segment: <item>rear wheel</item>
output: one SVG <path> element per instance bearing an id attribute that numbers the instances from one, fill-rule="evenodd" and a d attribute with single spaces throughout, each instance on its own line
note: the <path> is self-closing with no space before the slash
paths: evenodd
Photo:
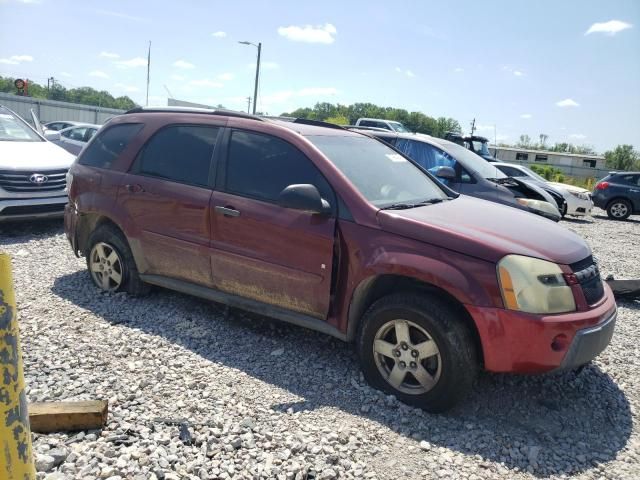
<path id="1" fill-rule="evenodd" d="M 632 210 L 630 202 L 624 199 L 614 199 L 607 207 L 607 215 L 611 218 L 617 220 L 624 220 L 628 218 L 631 214 Z"/>
<path id="2" fill-rule="evenodd" d="M 148 293 L 150 287 L 141 280 L 132 254 L 126 240 L 120 231 L 109 225 L 103 225 L 94 230 L 88 240 L 87 266 L 93 283 L 103 291 L 112 292 L 126 292 L 131 295 L 140 296 Z"/>
<path id="3" fill-rule="evenodd" d="M 451 407 L 468 393 L 473 383 L 477 370 L 477 358 L 473 338 L 455 310 L 432 295 L 395 294 L 381 299 L 373 304 L 362 319 L 358 336 L 357 347 L 364 376 L 371 385 L 395 396 L 405 403 L 433 412 L 441 412 Z"/>

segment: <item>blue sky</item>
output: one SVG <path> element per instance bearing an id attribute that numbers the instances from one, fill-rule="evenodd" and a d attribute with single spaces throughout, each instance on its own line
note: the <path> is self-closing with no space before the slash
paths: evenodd
<path id="1" fill-rule="evenodd" d="M 474 117 L 481 133 L 493 139 L 495 124 L 498 140 L 514 142 L 522 132 L 536 139 L 541 132 L 549 135 L 549 141 L 592 145 L 601 152 L 623 142 L 640 147 L 640 1 L 555 1 L 393 1 L 245 1 L 183 0 L 179 2 L 138 1 L 0 0 L 0 74 L 30 78 L 42 84 L 52 75 L 67 87 L 90 86 L 145 102 L 147 42 L 152 40 L 150 104 L 166 104 L 166 86 L 175 98 L 246 110 L 246 97 L 253 94 L 255 48 L 236 43 L 243 40 L 263 43 L 263 59 L 258 108 L 273 115 L 323 101 L 346 103 L 369 102 L 458 119 L 466 131 Z"/>

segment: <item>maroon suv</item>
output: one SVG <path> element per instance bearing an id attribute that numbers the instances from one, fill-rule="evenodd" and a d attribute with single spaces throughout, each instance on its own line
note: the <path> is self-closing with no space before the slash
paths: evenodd
<path id="1" fill-rule="evenodd" d="M 592 360 L 611 341 L 617 308 L 610 289 L 602 282 L 589 248 L 580 237 L 544 218 L 501 205 L 456 194 L 391 147 L 371 137 L 319 122 L 271 120 L 225 111 L 138 108 L 109 121 L 94 138 L 70 169 L 69 202 L 65 215 L 65 230 L 75 253 L 86 256 L 90 276 L 99 289 L 140 295 L 157 285 L 259 313 L 355 342 L 365 376 L 372 385 L 397 396 L 403 401 L 435 412 L 448 408 L 469 389 L 479 368 L 495 372 L 540 372 L 580 366 Z"/>

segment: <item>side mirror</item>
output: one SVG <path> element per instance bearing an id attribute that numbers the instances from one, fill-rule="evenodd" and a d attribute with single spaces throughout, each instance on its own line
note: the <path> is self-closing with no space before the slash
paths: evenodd
<path id="1" fill-rule="evenodd" d="M 439 166 L 435 171 L 435 176 L 442 179 L 451 180 L 455 180 L 456 176 L 455 170 L 451 167 L 445 166 Z"/>
<path id="2" fill-rule="evenodd" d="M 44 136 L 47 140 L 52 141 L 59 141 L 61 136 L 59 132 L 55 131 L 45 131 Z"/>
<path id="3" fill-rule="evenodd" d="M 278 204 L 285 208 L 320 214 L 327 214 L 331 212 L 331 206 L 326 200 L 322 199 L 318 190 L 314 185 L 308 184 L 293 184 L 285 188 L 278 196 Z"/>

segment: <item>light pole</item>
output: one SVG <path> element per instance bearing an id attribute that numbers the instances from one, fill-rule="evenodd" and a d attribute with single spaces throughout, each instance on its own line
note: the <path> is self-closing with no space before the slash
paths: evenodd
<path id="1" fill-rule="evenodd" d="M 253 114 L 256 115 L 257 97 L 258 90 L 259 74 L 260 67 L 261 47 L 261 43 L 256 44 L 251 42 L 245 41 L 239 41 L 238 43 L 245 45 L 254 45 L 257 49 L 257 60 L 256 69 L 255 84 L 254 91 L 253 110 Z"/>

